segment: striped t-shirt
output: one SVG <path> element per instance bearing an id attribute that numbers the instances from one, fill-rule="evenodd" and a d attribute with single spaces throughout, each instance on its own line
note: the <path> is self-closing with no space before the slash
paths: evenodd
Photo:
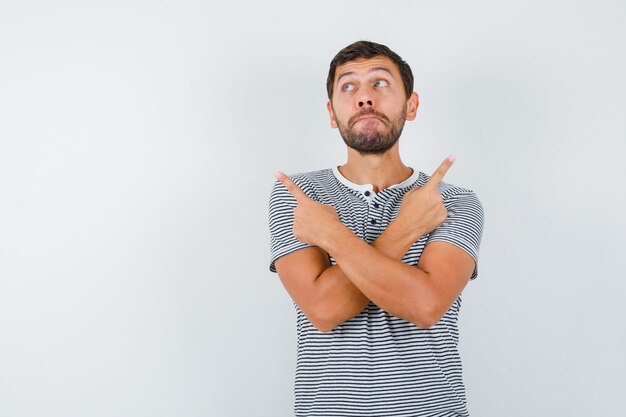
<path id="1" fill-rule="evenodd" d="M 460 295 L 436 325 L 422 330 L 412 323 L 389 314 L 371 302 L 355 317 L 343 323 L 330 332 L 319 332 L 297 306 L 297 357 L 295 381 L 295 416 L 300 417 L 418 417 L 468 416 L 458 345 L 459 335 L 457 322 L 461 301 Z M 341 175 L 337 168 L 290 176 L 292 180 L 312 199 L 334 207 L 341 221 L 357 236 L 368 243 L 374 241 L 396 216 L 405 193 L 414 188 L 423 186 L 430 177 L 417 171 L 403 183 L 375 192 L 372 186 L 354 184 Z M 414 243 L 402 260 L 406 264 L 417 266 L 425 245 L 434 241 L 445 241 L 460 247 L 477 260 L 483 225 L 482 205 L 472 191 L 441 182 L 439 189 L 449 216 L 441 226 Z M 274 261 L 280 257 L 310 246 L 297 240 L 293 234 L 293 211 L 297 204 L 295 199 L 278 180 L 272 190 L 269 203 L 269 221 L 271 245 L 270 271 L 276 272 Z M 475 268 L 471 278 L 478 276 Z M 336 261 L 330 256 L 331 266 Z"/>

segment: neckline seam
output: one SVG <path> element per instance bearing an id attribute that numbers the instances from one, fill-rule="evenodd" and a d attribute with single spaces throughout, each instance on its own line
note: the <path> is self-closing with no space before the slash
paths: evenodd
<path id="1" fill-rule="evenodd" d="M 410 187 L 419 181 L 420 175 L 421 177 L 421 172 L 412 168 L 413 172 L 412 175 L 402 182 L 397 184 L 394 184 L 376 193 L 373 190 L 373 184 L 357 184 L 350 181 L 341 174 L 337 166 L 332 166 L 331 171 L 337 180 L 341 183 L 349 188 L 359 192 L 369 191 L 375 193 L 377 195 L 386 190 L 394 189 L 394 190 L 398 189 L 399 190 Z"/>

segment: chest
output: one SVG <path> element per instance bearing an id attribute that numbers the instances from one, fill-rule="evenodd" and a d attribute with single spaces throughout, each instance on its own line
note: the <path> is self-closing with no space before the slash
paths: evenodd
<path id="1" fill-rule="evenodd" d="M 321 195 L 319 201 L 334 206 L 341 222 L 345 225 L 357 236 L 368 243 L 372 243 L 389 225 L 398 214 L 404 193 L 399 190 L 384 190 L 378 194 L 372 193 L 366 196 L 355 190 L 339 190 L 332 194 Z M 418 262 L 427 240 L 428 234 L 423 236 L 414 243 L 405 255 L 402 261 L 407 264 L 415 266 Z M 331 264 L 335 265 L 335 260 L 330 257 Z"/>

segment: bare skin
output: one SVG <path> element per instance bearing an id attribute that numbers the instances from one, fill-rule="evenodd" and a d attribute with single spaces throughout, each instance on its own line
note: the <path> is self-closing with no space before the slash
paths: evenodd
<path id="1" fill-rule="evenodd" d="M 437 186 L 453 163 L 453 158 L 447 158 L 422 188 L 412 190 L 405 195 L 398 215 L 371 245 L 358 238 L 340 221 L 333 207 L 319 203 L 311 199 L 283 173 L 277 173 L 277 177 L 297 200 L 294 216 L 293 232 L 297 239 L 316 247 L 299 250 L 275 260 L 276 269 L 285 288 L 314 326 L 321 331 L 329 331 L 358 314 L 371 301 L 389 313 L 413 323 L 422 328 L 431 327 L 442 317 L 466 285 L 475 265 L 473 258 L 460 248 L 446 242 L 433 242 L 425 246 L 417 268 L 400 262 L 414 242 L 442 224 L 448 216 Z M 389 120 L 395 120 L 406 105 L 405 120 L 414 120 L 418 105 L 418 96 L 414 93 L 406 98 L 398 68 L 384 56 L 348 62 L 337 68 L 333 99 L 327 105 L 332 127 L 350 128 L 360 131 L 390 129 Z M 348 147 L 348 162 L 340 168 L 341 173 L 352 182 L 373 184 L 375 191 L 400 183 L 411 175 L 411 170 L 400 159 L 398 141 L 383 154 L 362 154 Z M 371 107 L 388 118 L 359 117 L 360 112 Z M 329 266 L 328 253 L 336 260 L 337 265 Z M 348 127 L 349 119 L 359 119 Z"/>

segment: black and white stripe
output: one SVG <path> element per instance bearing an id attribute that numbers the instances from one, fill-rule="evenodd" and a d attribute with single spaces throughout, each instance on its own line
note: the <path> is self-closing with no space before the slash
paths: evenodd
<path id="1" fill-rule="evenodd" d="M 428 329 L 420 329 L 416 325 L 391 315 L 371 302 L 360 314 L 327 333 L 319 332 L 296 305 L 298 350 L 295 380 L 295 413 L 297 417 L 324 417 L 341 416 L 367 417 L 468 416 L 461 363 L 457 347 L 459 338 L 457 322 L 461 301 L 460 296 L 437 324 Z M 334 168 L 291 176 L 292 180 L 311 198 L 335 208 L 342 222 L 364 241 L 371 243 L 397 215 L 404 194 L 412 188 L 423 186 L 429 177 L 419 171 L 401 184 L 374 193 L 371 186 L 352 184 Z M 417 265 L 425 245 L 434 241 L 445 241 L 460 247 L 477 260 L 483 225 L 483 209 L 473 191 L 441 182 L 439 188 L 449 215 L 443 225 L 414 243 L 403 259 L 408 265 Z M 279 257 L 309 246 L 295 239 L 292 232 L 295 199 L 278 180 L 271 191 L 269 206 L 269 221 L 271 241 L 270 271 L 276 272 L 274 262 Z M 475 268 L 471 278 L 478 276 Z"/>

